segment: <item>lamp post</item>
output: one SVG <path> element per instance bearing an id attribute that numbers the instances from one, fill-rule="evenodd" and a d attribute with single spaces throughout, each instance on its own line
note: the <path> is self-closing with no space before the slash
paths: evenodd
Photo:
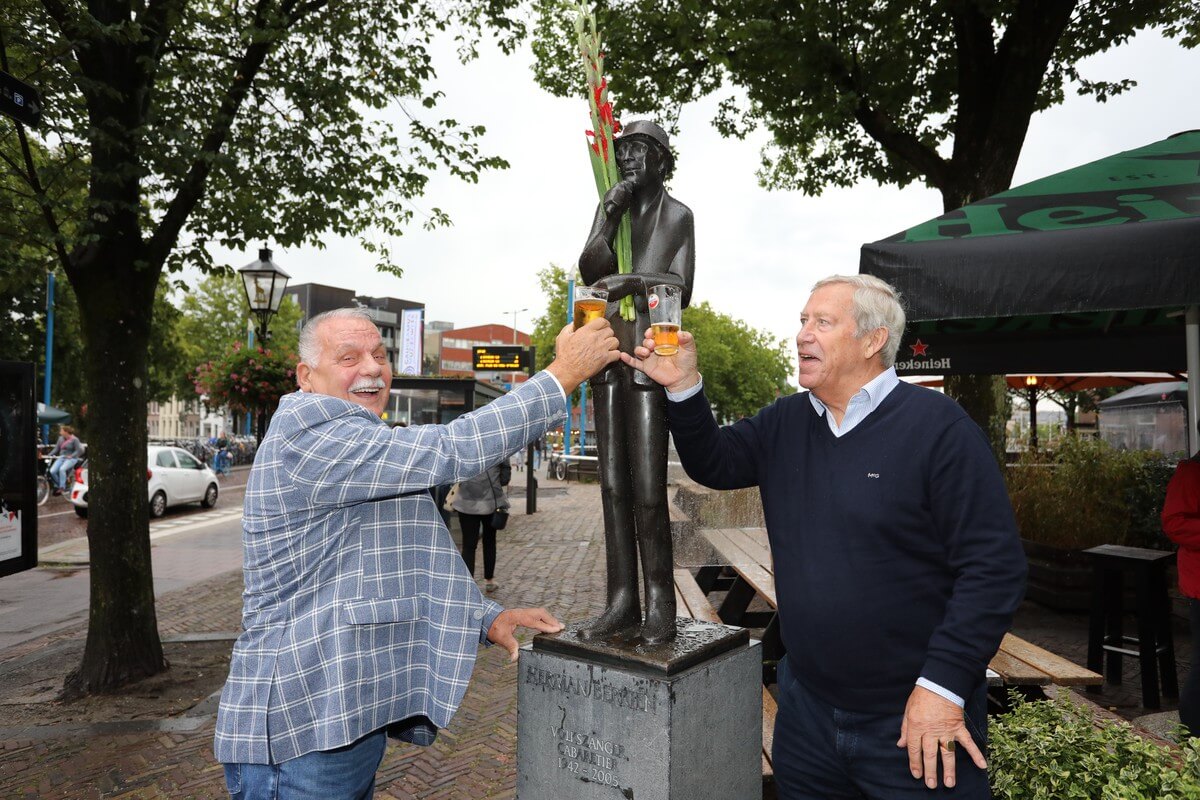
<path id="1" fill-rule="evenodd" d="M 521 308 L 504 313 L 511 313 L 513 317 L 512 333 L 512 344 L 517 344 L 517 330 L 516 326 L 517 322 L 517 314 L 530 310 L 527 308 Z M 510 373 L 510 384 L 515 385 L 515 377 L 517 373 Z"/>
<path id="2" fill-rule="evenodd" d="M 1036 451 L 1038 447 L 1037 418 L 1036 407 L 1038 399 L 1038 377 L 1034 375 L 1028 375 L 1025 380 L 1030 408 L 1030 423 L 1031 427 L 1030 440 L 1030 449 Z"/>
<path id="3" fill-rule="evenodd" d="M 259 250 L 259 259 L 238 270 L 243 283 L 249 308 L 258 320 L 257 339 L 264 347 L 269 337 L 269 326 L 271 318 L 278 310 L 290 276 L 271 260 L 272 253 L 270 249 L 264 247 Z M 266 429 L 266 409 L 261 407 L 258 411 L 257 428 L 257 439 L 260 444 Z"/>

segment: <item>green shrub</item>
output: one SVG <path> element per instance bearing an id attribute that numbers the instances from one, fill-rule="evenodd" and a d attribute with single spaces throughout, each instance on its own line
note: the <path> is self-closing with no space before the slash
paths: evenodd
<path id="1" fill-rule="evenodd" d="M 1091 709 L 1070 701 L 1068 692 L 1062 692 L 1055 701 L 1026 701 L 1014 692 L 1012 710 L 992 719 L 989 728 L 989 774 L 995 800 L 1200 800 L 1200 740 L 1193 739 L 1177 751 L 1154 743 L 1138 735 L 1126 722 L 1097 722 Z"/>
<path id="2" fill-rule="evenodd" d="M 1113 544 L 1168 549 L 1171 545 L 1161 533 L 1159 517 L 1167 483 L 1173 471 L 1174 461 L 1154 451 L 1118 450 L 1099 440 L 1082 437 L 1066 437 L 1054 451 L 1025 452 L 1017 463 L 1006 468 L 1006 482 L 1021 536 L 1032 541 L 1067 549 L 1086 548 L 1102 544 Z"/>

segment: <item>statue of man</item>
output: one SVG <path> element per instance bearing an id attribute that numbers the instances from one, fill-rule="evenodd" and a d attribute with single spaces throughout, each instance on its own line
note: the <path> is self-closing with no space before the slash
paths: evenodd
<path id="1" fill-rule="evenodd" d="M 667 429 L 665 391 L 640 372 L 617 361 L 592 379 L 597 429 L 603 510 L 606 534 L 607 602 L 605 613 L 580 631 L 584 638 L 599 639 L 617 635 L 656 644 L 671 639 L 675 632 L 675 605 L 671 535 L 666 492 Z M 631 121 L 613 144 L 621 180 L 607 192 L 597 210 L 590 235 L 578 263 L 584 281 L 609 291 L 608 318 L 624 352 L 632 353 L 649 327 L 647 288 L 661 284 L 677 285 L 682 291 L 682 308 L 689 304 L 694 274 L 694 224 L 691 210 L 665 192 L 664 183 L 675 167 L 666 131 L 651 121 Z M 622 214 L 631 211 L 633 264 L 631 273 L 619 274 L 613 243 Z M 643 622 L 636 577 L 639 549 L 644 579 L 646 612 Z M 637 318 L 631 322 L 621 319 L 619 300 L 632 295 Z"/>

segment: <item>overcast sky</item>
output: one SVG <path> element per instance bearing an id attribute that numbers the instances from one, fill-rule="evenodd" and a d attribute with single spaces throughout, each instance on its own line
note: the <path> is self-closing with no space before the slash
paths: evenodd
<path id="1" fill-rule="evenodd" d="M 486 124 L 485 151 L 506 157 L 512 168 L 484 174 L 477 185 L 438 175 L 431 182 L 422 206 L 446 209 L 455 225 L 430 232 L 417 229 L 391 242 L 393 257 L 406 268 L 402 279 L 374 271 L 372 258 L 353 241 L 330 239 L 326 250 L 275 247 L 275 261 L 291 274 L 293 283 L 325 283 L 373 296 L 394 296 L 425 303 L 427 320 L 447 320 L 459 327 L 495 322 L 511 325 L 517 308 L 516 327 L 527 332 L 546 306 L 535 275 L 551 262 L 572 269 L 587 232 L 597 198 L 582 138 L 589 121 L 585 101 L 556 99 L 536 86 L 528 66 L 532 57 L 527 49 L 511 57 L 485 46 L 479 60 L 460 66 L 449 47 L 439 54 L 437 87 L 446 93 L 439 112 L 462 122 Z M 829 274 L 858 272 L 859 247 L 942 213 L 939 193 L 917 185 L 902 189 L 869 183 L 808 198 L 798 192 L 769 192 L 759 187 L 755 177 L 763 136 L 743 141 L 722 139 L 711 126 L 715 103 L 687 107 L 675 145 L 680 158 L 670 192 L 695 211 L 697 249 L 694 303 L 707 300 L 716 308 L 780 338 L 794 338 L 800 310 L 814 281 Z M 1092 79 L 1134 78 L 1140 85 L 1105 105 L 1071 95 L 1064 104 L 1033 118 L 1013 185 L 1200 127 L 1200 52 L 1188 51 L 1154 33 L 1145 33 L 1121 47 L 1079 65 L 1083 76 Z M 256 258 L 257 248 L 247 253 L 216 252 L 217 259 L 237 268 Z"/>

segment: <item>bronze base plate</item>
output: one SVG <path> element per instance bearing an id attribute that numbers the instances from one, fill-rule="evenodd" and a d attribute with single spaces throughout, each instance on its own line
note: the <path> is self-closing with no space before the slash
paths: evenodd
<path id="1" fill-rule="evenodd" d="M 621 634 L 598 640 L 583 639 L 578 632 L 586 626 L 586 622 L 573 623 L 557 634 L 538 634 L 533 640 L 533 649 L 565 655 L 577 656 L 608 665 L 622 667 L 639 667 L 662 675 L 673 675 L 732 649 L 749 645 L 749 633 L 747 629 L 676 616 L 676 637 L 666 642 L 651 645 L 635 635 L 631 638 Z"/>

